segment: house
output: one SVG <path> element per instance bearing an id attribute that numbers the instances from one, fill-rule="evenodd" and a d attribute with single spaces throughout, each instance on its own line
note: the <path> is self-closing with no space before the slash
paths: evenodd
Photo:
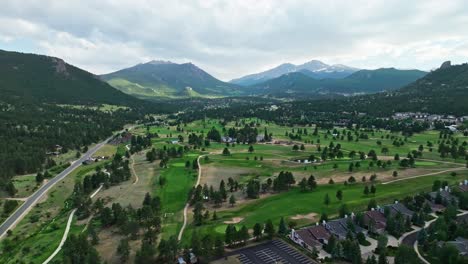
<path id="1" fill-rule="evenodd" d="M 448 129 L 452 132 L 457 132 L 457 126 L 455 125 L 449 125 L 451 126 L 446 126 L 444 127 Z"/>
<path id="2" fill-rule="evenodd" d="M 265 141 L 265 139 L 264 135 L 257 135 L 256 138 L 256 142 L 261 142 Z"/>
<path id="3" fill-rule="evenodd" d="M 179 140 L 171 140 L 170 143 L 173 144 L 178 144 L 179 142 Z"/>
<path id="4" fill-rule="evenodd" d="M 192 252 L 190 252 L 190 263 L 193 264 L 198 263 L 198 259 L 194 253 Z"/>
<path id="5" fill-rule="evenodd" d="M 428 194 L 430 198 L 434 203 L 439 203 L 440 205 L 440 202 L 436 201 L 438 197 L 439 193 L 442 199 L 441 203 L 443 204 L 447 204 L 453 202 L 458 203 L 458 198 L 452 195 L 451 192 L 450 188 L 447 186 L 444 187 L 446 188 L 442 188 L 438 191 L 431 192 Z"/>
<path id="6" fill-rule="evenodd" d="M 311 227 L 307 228 L 307 230 L 311 233 L 313 237 L 321 243 L 324 244 L 328 244 L 329 238 L 330 240 L 331 235 L 326 229 L 323 225 L 318 225 Z"/>
<path id="7" fill-rule="evenodd" d="M 387 222 L 382 210 L 377 210 L 373 209 L 373 210 L 365 212 L 364 215 L 363 219 L 364 225 L 368 230 L 370 232 L 380 234 L 384 232 L 386 228 Z"/>
<path id="8" fill-rule="evenodd" d="M 91 158 L 89 159 L 88 159 L 82 162 L 83 165 L 89 165 L 94 163 L 95 161 L 95 160 Z"/>
<path id="9" fill-rule="evenodd" d="M 468 192 L 468 180 L 464 180 L 462 183 L 461 181 L 458 187 L 459 191 L 462 192 Z"/>
<path id="10" fill-rule="evenodd" d="M 297 244 L 310 251 L 314 251 L 315 249 L 319 250 L 322 246 L 322 244 L 311 235 L 307 229 L 301 229 L 297 230 L 291 229 L 290 239 Z"/>
<path id="11" fill-rule="evenodd" d="M 397 201 L 394 202 L 396 203 L 385 206 L 388 207 L 390 210 L 390 215 L 393 216 L 397 215 L 399 213 L 401 214 L 406 218 L 412 219 L 414 212 L 408 209 L 404 204 L 400 203 Z"/>
<path id="12" fill-rule="evenodd" d="M 179 257 L 178 260 L 178 264 L 187 264 L 183 258 L 184 257 Z"/>
<path id="13" fill-rule="evenodd" d="M 324 224 L 325 228 L 332 234 L 337 238 L 341 240 L 345 240 L 347 236 L 348 232 L 351 232 L 353 235 L 363 231 L 363 234 L 365 230 L 357 225 L 352 221 L 352 217 L 346 217 L 326 222 Z"/>
<path id="14" fill-rule="evenodd" d="M 117 145 L 119 144 L 128 143 L 131 141 L 132 135 L 131 133 L 127 132 L 123 132 L 123 133 L 116 136 L 108 143 L 112 144 Z"/>
<path id="15" fill-rule="evenodd" d="M 433 213 L 442 213 L 446 208 L 446 207 L 440 204 L 437 204 L 431 201 L 427 200 L 426 199 L 426 203 L 428 203 Z"/>
<path id="16" fill-rule="evenodd" d="M 464 256 L 468 256 L 468 239 L 462 238 L 463 237 L 458 237 L 454 240 L 456 241 L 448 241 L 447 244 L 451 244 L 452 245 L 459 251 L 459 255 Z"/>
<path id="17" fill-rule="evenodd" d="M 296 243 L 309 250 L 313 251 L 314 248 L 317 249 L 321 248 L 322 244 L 327 244 L 331 236 L 331 235 L 323 225 L 316 224 L 318 225 L 297 230 L 292 229 L 291 231 L 290 238 Z"/>
<path id="18" fill-rule="evenodd" d="M 232 143 L 236 142 L 236 139 L 234 138 L 228 137 L 230 136 L 224 136 L 226 137 L 221 137 L 221 141 L 224 143 Z"/>

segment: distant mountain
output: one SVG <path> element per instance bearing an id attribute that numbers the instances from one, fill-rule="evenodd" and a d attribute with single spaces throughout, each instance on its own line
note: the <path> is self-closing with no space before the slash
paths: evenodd
<path id="1" fill-rule="evenodd" d="M 264 82 L 271 79 L 279 77 L 282 75 L 293 72 L 301 72 L 313 78 L 318 79 L 325 79 L 329 78 L 333 79 L 342 78 L 346 77 L 355 72 L 359 70 L 359 69 L 339 64 L 333 65 L 329 65 L 317 60 L 313 60 L 300 65 L 296 65 L 289 63 L 282 64 L 272 69 L 262 72 L 245 76 L 240 78 L 231 80 L 230 83 L 232 83 L 244 86 L 248 86 L 253 85 Z"/>
<path id="2" fill-rule="evenodd" d="M 267 94 L 277 96 L 305 96 L 303 95 L 313 96 L 319 94 L 333 94 L 350 95 L 364 93 L 373 93 L 398 89 L 424 76 L 426 72 L 415 70 L 399 70 L 392 68 L 383 68 L 375 70 L 360 70 L 342 79 L 317 79 L 310 77 L 310 74 L 305 74 L 303 70 L 299 72 L 288 73 L 276 78 L 249 87 L 251 94 Z"/>
<path id="3" fill-rule="evenodd" d="M 362 112 L 377 116 L 383 116 L 387 117 L 396 112 L 425 112 L 445 115 L 452 114 L 458 116 L 468 116 L 468 64 L 452 65 L 446 61 L 439 69 L 432 71 L 423 77 L 397 90 L 367 95 L 349 97 L 337 100 L 318 100 L 308 106 L 310 109 L 318 111 L 329 111 L 338 112 L 342 111 L 351 112 Z"/>
<path id="4" fill-rule="evenodd" d="M 468 115 L 468 64 L 466 63 L 459 65 L 453 65 L 449 62 L 445 62 L 439 69 L 431 72 L 424 77 L 416 81 L 389 95 L 393 97 L 393 101 L 397 98 L 398 102 L 393 103 L 400 110 L 412 110 L 416 105 L 422 111 L 461 115 Z"/>
<path id="5" fill-rule="evenodd" d="M 101 80 L 97 76 L 66 63 L 62 59 L 40 55 L 11 52 L 0 50 L 0 100 L 8 98 L 12 99 L 31 100 L 38 102 L 69 104 L 102 104 L 129 105 L 135 105 L 142 104 L 140 100 L 125 94 L 117 90 Z"/>
<path id="6" fill-rule="evenodd" d="M 170 97 L 174 98 L 181 97 L 216 97 L 236 95 L 241 94 L 240 87 L 234 84 L 226 83 L 215 78 L 192 63 L 188 63 L 178 64 L 166 61 L 151 61 L 149 62 L 124 69 L 108 74 L 103 75 L 100 77 L 116 88 L 128 94 L 143 98 L 154 97 Z"/>

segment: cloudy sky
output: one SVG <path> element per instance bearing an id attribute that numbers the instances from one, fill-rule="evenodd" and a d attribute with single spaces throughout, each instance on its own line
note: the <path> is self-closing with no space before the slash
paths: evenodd
<path id="1" fill-rule="evenodd" d="M 0 49 L 45 54 L 60 57 L 70 63 L 97 74 L 106 73 L 153 59 L 162 59 L 177 62 L 192 62 L 220 79 L 227 80 L 250 73 L 261 71 L 285 62 L 300 63 L 313 59 L 318 59 L 330 64 L 338 63 L 361 68 L 396 67 L 429 70 L 439 66 L 445 59 L 458 63 L 468 62 L 468 5 L 465 0 L 435 1 L 412 1 L 404 0 L 380 1 L 376 0 L 360 1 L 242 0 L 215 1 L 211 0 L 173 0 L 167 1 L 145 0 L 76 0 L 2 0 L 0 11 Z"/>

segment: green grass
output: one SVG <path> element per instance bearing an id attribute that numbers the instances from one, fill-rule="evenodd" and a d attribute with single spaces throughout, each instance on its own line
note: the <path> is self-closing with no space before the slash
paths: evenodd
<path id="1" fill-rule="evenodd" d="M 18 192 L 16 193 L 15 197 L 27 197 L 31 195 L 37 188 L 38 186 L 36 180 L 36 176 L 35 174 L 32 174 L 28 175 L 15 176 L 12 181 L 14 185 Z"/>
<path id="2" fill-rule="evenodd" d="M 166 183 L 161 187 L 158 183 L 157 178 L 154 183 L 155 190 L 153 195 L 157 195 L 160 197 L 162 205 L 163 225 L 163 238 L 167 238 L 178 233 L 182 225 L 183 217 L 182 211 L 188 198 L 188 193 L 196 181 L 197 171 L 189 169 L 185 169 L 185 161 L 188 160 L 192 161 L 194 155 L 197 156 L 197 154 L 192 154 L 185 158 L 171 159 L 166 169 L 161 169 L 159 177 L 163 177 L 166 179 Z"/>
<path id="3" fill-rule="evenodd" d="M 375 199 L 381 204 L 393 202 L 396 199 L 401 199 L 408 195 L 430 190 L 433 182 L 436 179 L 448 181 L 450 184 L 454 184 L 468 177 L 468 173 L 464 172 L 461 176 L 453 177 L 446 174 L 438 176 L 432 176 L 424 177 L 402 181 L 384 185 L 382 184 L 377 184 L 377 192 L 375 196 L 365 196 L 363 193 L 364 184 L 357 184 L 345 186 L 341 184 L 327 185 L 321 185 L 314 191 L 303 193 L 297 188 L 261 199 L 255 200 L 245 205 L 240 206 L 231 210 L 218 211 L 217 214 L 220 219 L 217 221 L 210 221 L 207 225 L 197 228 L 202 232 L 217 232 L 223 235 L 226 225 L 222 222 L 230 220 L 234 217 L 244 217 L 244 220 L 237 225 L 245 225 L 251 229 L 255 223 L 263 223 L 270 218 L 277 225 L 281 217 L 290 217 L 299 214 L 307 214 L 313 212 L 320 214 L 325 212 L 330 216 L 336 215 L 341 204 L 345 203 L 355 212 L 360 211 L 365 209 L 370 199 Z M 343 190 L 344 198 L 342 203 L 337 200 L 335 196 L 337 190 Z M 328 207 L 323 204 L 325 194 L 329 195 L 331 199 L 331 203 Z M 194 227 L 190 226 L 184 239 L 186 242 Z"/>
<path id="4" fill-rule="evenodd" d="M 421 144 L 424 148 L 423 158 L 428 160 L 417 160 L 415 169 L 422 169 L 417 173 L 433 172 L 459 166 L 447 162 L 466 163 L 463 159 L 456 160 L 440 157 L 436 148 L 439 135 L 438 131 L 426 131 L 407 138 L 400 134 L 382 130 L 371 132 L 359 131 L 368 135 L 369 139 L 361 139 L 349 141 L 339 138 L 335 139 L 321 128 L 317 136 L 312 135 L 315 126 L 284 127 L 253 118 L 245 118 L 246 123 L 253 121 L 260 123 L 258 130 L 261 135 L 266 127 L 269 133 L 273 133 L 273 140 L 289 140 L 284 133 L 299 129 L 307 129 L 308 134 L 302 136 L 302 141 L 314 141 L 313 145 L 307 143 L 305 151 L 292 151 L 292 145 L 287 146 L 271 144 L 254 144 L 254 153 L 247 153 L 249 144 L 238 144 L 228 147 L 233 155 L 208 154 L 209 162 L 202 161 L 202 166 L 215 166 L 220 172 L 224 168 L 233 169 L 237 168 L 248 169 L 251 173 L 245 173 L 236 178 L 239 182 L 244 183 L 253 177 L 260 176 L 263 181 L 267 177 L 276 176 L 279 171 L 292 171 L 297 179 L 313 174 L 317 179 L 339 177 L 357 176 L 358 183 L 362 175 L 368 177 L 375 173 L 379 175 L 390 175 L 394 170 L 401 172 L 408 170 L 399 167 L 398 162 L 393 160 L 393 156 L 398 153 L 403 158 L 411 151 L 418 149 Z M 230 220 L 234 217 L 243 217 L 244 219 L 239 225 L 245 224 L 250 228 L 257 222 L 263 222 L 270 218 L 277 224 L 281 216 L 293 216 L 297 214 L 318 213 L 326 212 L 331 215 L 336 214 L 340 203 L 336 201 L 335 194 L 338 189 L 344 190 L 344 201 L 355 210 L 360 210 L 365 207 L 371 197 L 365 197 L 362 193 L 364 187 L 361 183 L 345 186 L 341 183 L 333 185 L 321 185 L 315 192 L 301 193 L 296 187 L 288 192 L 273 195 L 228 209 L 217 211 L 219 220 L 211 221 L 206 225 L 196 228 L 203 232 L 224 233 L 226 225 L 222 222 Z M 199 153 L 191 153 L 182 159 L 174 159 L 170 161 L 169 168 L 158 170 L 169 181 L 162 188 L 155 183 L 154 194 L 161 196 L 164 213 L 175 213 L 164 218 L 163 238 L 177 234 L 182 222 L 182 211 L 187 198 L 187 194 L 195 180 L 196 172 L 190 178 L 185 167 L 185 161 L 194 159 Z M 435 176 L 422 177 L 386 185 L 378 184 L 376 197 L 381 203 L 389 202 L 413 193 L 430 189 L 433 179 L 444 179 L 453 183 L 466 176 L 467 172 L 460 172 L 456 178 L 450 177 L 448 173 Z M 161 137 L 152 139 L 153 147 L 171 146 L 168 142 L 181 136 L 187 141 L 189 133 L 206 134 L 213 126 L 220 131 L 224 129 L 220 120 L 204 119 L 179 126 L 184 131 L 178 131 L 176 126 L 151 126 L 150 133 L 157 133 Z M 301 164 L 290 162 L 296 159 L 306 159 L 312 154 L 319 158 L 318 145 L 323 149 L 331 143 L 340 144 L 344 155 L 342 159 L 329 160 L 318 164 Z M 392 164 L 384 169 L 376 166 L 370 167 L 371 160 L 359 161 L 357 157 L 353 160 L 347 156 L 352 151 L 362 151 L 367 153 L 371 150 L 375 150 L 379 158 L 386 156 L 385 160 L 390 159 Z M 225 148 L 225 144 L 212 142 L 209 147 L 205 147 L 205 153 L 218 153 Z M 333 202 L 327 207 L 323 205 L 324 194 L 328 192 Z M 184 235 L 184 241 L 188 241 L 195 226 L 189 226 Z M 360 168 L 355 168 L 353 172 L 348 171 L 349 163 L 360 161 Z M 390 137 L 404 140 L 404 145 L 396 147 Z M 138 128 L 135 132 L 142 135 L 146 134 L 146 128 Z M 468 138 L 458 134 L 454 136 L 462 142 Z M 435 145 L 431 153 L 427 145 L 428 140 Z M 297 220 L 299 225 L 309 223 L 311 220 Z M 234 126 L 235 122 L 227 122 L 226 129 Z M 383 147 L 388 148 L 388 153 L 382 154 Z M 343 132 L 344 128 L 337 128 L 338 132 Z M 258 160 L 253 160 L 256 155 Z"/>
<path id="5" fill-rule="evenodd" d="M 34 206 L 25 218 L 13 229 L 13 233 L 10 239 L 16 240 L 14 249 L 8 252 L 3 252 L 0 256 L 0 263 L 17 263 L 21 261 L 25 263 L 42 263 L 54 251 L 62 237 L 70 209 L 65 206 L 64 201 L 70 196 L 73 191 L 74 182 L 82 179 L 85 175 L 94 171 L 96 166 L 103 166 L 107 162 L 103 161 L 87 166 L 82 166 L 74 171 L 63 180 L 57 183 L 47 194 L 47 200 Z M 71 233 L 79 229 L 79 227 L 73 227 Z M 37 218 L 37 222 L 31 222 L 31 218 Z"/>

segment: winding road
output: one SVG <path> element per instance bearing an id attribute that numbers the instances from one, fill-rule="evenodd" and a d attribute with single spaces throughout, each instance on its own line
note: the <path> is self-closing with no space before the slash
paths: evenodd
<path id="1" fill-rule="evenodd" d="M 178 241 L 180 241 L 182 237 L 187 224 L 187 212 L 190 205 L 190 201 L 188 201 L 185 206 L 184 209 L 183 216 L 184 218 L 183 225 L 178 235 Z M 200 183 L 201 176 L 202 172 L 200 163 L 200 159 L 205 155 L 200 155 L 197 159 L 198 171 L 198 175 L 196 184 L 194 185 L 195 187 L 199 185 Z"/>

